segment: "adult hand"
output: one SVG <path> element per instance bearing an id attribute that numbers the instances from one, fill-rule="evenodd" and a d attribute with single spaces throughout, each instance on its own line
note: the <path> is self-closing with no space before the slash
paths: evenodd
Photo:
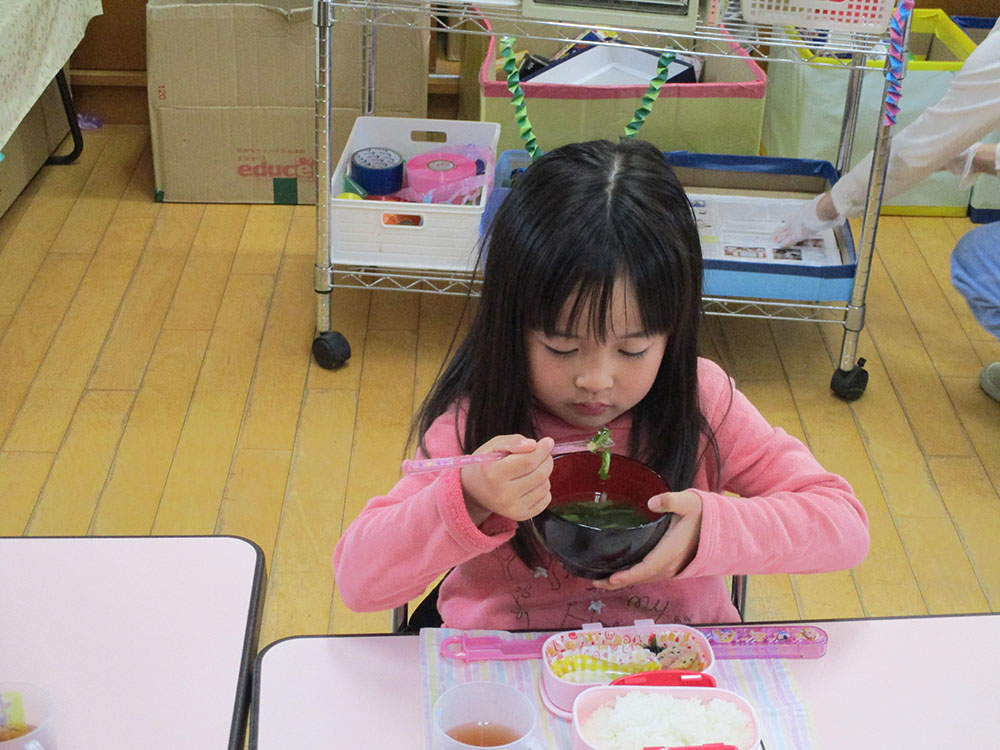
<path id="1" fill-rule="evenodd" d="M 844 221 L 844 217 L 838 215 L 832 199 L 829 193 L 824 193 L 803 204 L 796 216 L 781 224 L 775 232 L 773 238 L 779 248 L 789 247 L 796 244 L 809 237 L 814 236 L 825 230 L 838 225 Z"/>
<path id="2" fill-rule="evenodd" d="M 616 590 L 630 585 L 673 577 L 691 562 L 697 552 L 700 535 L 702 512 L 702 501 L 697 493 L 687 490 L 680 492 L 670 492 L 655 496 L 648 501 L 648 507 L 653 511 L 662 513 L 671 512 L 675 514 L 667 531 L 651 552 L 641 561 L 631 568 L 616 572 L 608 578 L 594 582 L 595 587 L 607 590 Z"/>
<path id="3" fill-rule="evenodd" d="M 963 189 L 969 188 L 974 183 L 979 174 L 974 174 L 974 168 L 973 164 L 979 144 L 974 144 L 965 150 L 955 155 L 942 167 L 942 171 L 947 171 L 959 177 L 959 187 Z"/>
<path id="4" fill-rule="evenodd" d="M 981 143 L 976 143 L 964 151 L 956 155 L 944 165 L 942 169 L 959 176 L 959 188 L 966 189 L 974 185 L 980 174 L 1000 174 L 1000 165 L 998 165 L 998 155 L 997 144 Z"/>
<path id="5" fill-rule="evenodd" d="M 536 440 L 519 435 L 505 435 L 493 438 L 476 450 L 475 454 L 505 451 L 511 454 L 497 461 L 466 466 L 461 469 L 461 484 L 471 518 L 479 526 L 492 512 L 516 521 L 527 520 L 541 512 L 551 501 L 549 478 L 553 464 L 551 452 L 555 442 L 550 438 Z"/>

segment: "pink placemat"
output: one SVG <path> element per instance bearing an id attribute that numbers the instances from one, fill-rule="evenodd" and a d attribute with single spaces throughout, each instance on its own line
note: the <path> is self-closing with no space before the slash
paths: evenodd
<path id="1" fill-rule="evenodd" d="M 454 685 L 469 681 L 494 681 L 515 686 L 535 703 L 539 719 L 537 736 L 543 746 L 551 750 L 572 750 L 571 722 L 552 714 L 543 704 L 538 689 L 542 665 L 540 658 L 515 661 L 482 661 L 469 663 L 439 656 L 441 644 L 447 637 L 463 634 L 475 636 L 495 635 L 516 640 L 536 639 L 539 633 L 509 633 L 505 631 L 483 630 L 464 631 L 444 628 L 434 629 L 427 628 L 420 631 L 420 654 L 423 684 L 425 731 L 427 739 L 426 747 L 431 748 L 431 718 L 433 705 L 440 694 Z M 808 710 L 801 699 L 793 678 L 784 661 L 779 659 L 730 659 L 716 661 L 716 678 L 719 686 L 742 695 L 754 706 L 760 721 L 764 750 L 813 750 L 815 746 L 812 740 Z"/>

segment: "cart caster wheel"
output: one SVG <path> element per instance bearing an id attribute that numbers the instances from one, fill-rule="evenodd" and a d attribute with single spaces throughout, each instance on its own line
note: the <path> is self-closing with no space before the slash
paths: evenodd
<path id="1" fill-rule="evenodd" d="M 351 355 L 351 349 L 348 341 L 342 334 L 336 331 L 321 333 L 312 343 L 312 353 L 318 365 L 326 369 L 335 369 L 344 365 Z"/>
<path id="2" fill-rule="evenodd" d="M 854 401 L 862 396 L 868 383 L 869 373 L 863 368 L 866 362 L 865 358 L 859 358 L 857 365 L 848 371 L 836 369 L 832 377 L 830 387 L 836 395 L 846 401 Z"/>

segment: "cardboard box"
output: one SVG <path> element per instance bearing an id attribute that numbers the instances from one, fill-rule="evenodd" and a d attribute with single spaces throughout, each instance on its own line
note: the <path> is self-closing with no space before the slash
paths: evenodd
<path id="1" fill-rule="evenodd" d="M 951 20 L 977 45 L 984 40 L 998 20 L 996 17 L 989 17 L 958 15 L 951 15 Z"/>
<path id="2" fill-rule="evenodd" d="M 766 104 L 763 125 L 763 152 L 772 156 L 836 160 L 849 76 L 836 59 L 824 56 L 821 48 L 812 49 L 804 39 L 802 48 L 772 48 L 769 60 Z M 911 54 L 903 84 L 903 95 L 896 131 L 906 126 L 941 98 L 975 45 L 942 10 L 917 9 L 913 12 L 909 42 Z M 937 172 L 902 194 L 888 199 L 882 207 L 883 214 L 965 216 L 970 190 L 961 188 L 957 177 L 947 172 Z M 873 148 L 884 84 L 883 59 L 871 60 L 863 74 L 863 85 L 850 167 L 854 166 Z"/>
<path id="3" fill-rule="evenodd" d="M 148 92 L 157 200 L 163 201 L 241 203 L 315 203 L 315 35 L 311 0 L 149 0 L 147 7 Z M 376 73 L 376 113 L 382 115 L 425 117 L 429 32 L 423 29 L 381 28 L 377 28 Z M 331 153 L 337 155 L 345 144 L 355 118 L 362 112 L 361 24 L 348 21 L 346 14 L 362 12 L 338 7 L 338 19 L 332 29 Z"/>
<path id="4" fill-rule="evenodd" d="M 0 149 L 4 156 L 0 164 L 0 216 L 2 216 L 17 197 L 63 140 L 69 131 L 69 125 L 57 86 L 54 80 L 28 112 L 5 144 Z"/>
<path id="5" fill-rule="evenodd" d="M 764 110 L 765 71 L 731 40 L 732 56 L 705 56 L 701 83 L 665 83 L 638 135 L 664 149 L 683 149 L 707 153 L 758 154 Z M 576 85 L 537 83 L 532 78 L 522 83 L 528 115 L 540 148 L 547 151 L 571 142 L 604 138 L 614 140 L 622 136 L 648 88 L 648 80 L 638 85 Z M 500 52 L 493 35 L 479 71 L 478 102 L 469 102 L 466 96 L 461 110 L 483 121 L 501 123 L 500 151 L 523 148 L 504 72 L 495 65 Z M 530 39 L 517 47 L 551 58 L 565 42 Z M 703 44 L 707 51 L 717 50 L 719 42 L 695 41 L 692 51 L 696 55 Z M 526 21 L 518 26 L 530 34 L 533 26 Z M 716 33 L 727 36 L 723 26 Z M 546 37 L 544 28 L 535 32 Z"/>
<path id="6" fill-rule="evenodd" d="M 708 296 L 740 297 L 807 302 L 836 302 L 850 300 L 857 268 L 856 252 L 849 223 L 833 230 L 843 260 L 838 264 L 797 266 L 706 258 L 704 262 L 703 295 Z M 721 192 L 764 197 L 809 199 L 829 189 L 839 179 L 833 164 L 822 160 L 700 154 L 674 152 L 666 154 L 685 190 L 692 193 Z"/>

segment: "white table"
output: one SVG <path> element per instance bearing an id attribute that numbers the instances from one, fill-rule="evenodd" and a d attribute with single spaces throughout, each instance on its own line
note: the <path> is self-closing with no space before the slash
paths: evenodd
<path id="1" fill-rule="evenodd" d="M 815 622 L 830 636 L 826 655 L 819 659 L 792 659 L 787 662 L 811 714 L 816 750 L 949 750 L 953 748 L 994 748 L 1000 746 L 996 704 L 1000 693 L 1000 615 L 979 615 L 831 621 Z M 250 750 L 320 747 L 381 749 L 421 747 L 423 734 L 422 690 L 417 637 L 410 635 L 292 637 L 269 645 L 256 659 L 250 718 Z"/>
<path id="2" fill-rule="evenodd" d="M 53 701 L 60 750 L 157 750 L 242 748 L 249 697 L 250 666 L 257 647 L 260 608 L 263 598 L 264 562 L 260 548 L 245 539 L 225 536 L 203 537 L 116 537 L 0 538 L 0 679 L 35 683 L 47 689 Z"/>
<path id="3" fill-rule="evenodd" d="M 15 129 L 56 75 L 60 71 L 83 38 L 85 30 L 92 17 L 102 14 L 101 0 L 61 0 L 57 3 L 46 0 L 3 0 L 0 4 L 0 104 L 0 153 Z"/>

